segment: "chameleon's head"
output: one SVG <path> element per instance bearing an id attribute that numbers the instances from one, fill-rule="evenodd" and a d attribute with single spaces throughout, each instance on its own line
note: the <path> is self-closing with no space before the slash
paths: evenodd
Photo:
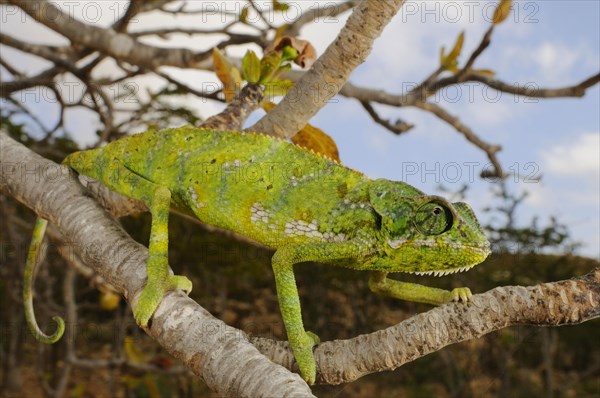
<path id="1" fill-rule="evenodd" d="M 374 209 L 381 217 L 381 238 L 385 255 L 392 261 L 386 263 L 398 264 L 386 272 L 408 272 L 422 274 L 432 274 L 438 276 L 466 270 L 483 261 L 490 253 L 490 245 L 470 206 L 463 202 L 450 203 L 440 196 L 427 196 L 407 184 L 385 180 L 375 180 L 369 194 L 371 203 Z"/>

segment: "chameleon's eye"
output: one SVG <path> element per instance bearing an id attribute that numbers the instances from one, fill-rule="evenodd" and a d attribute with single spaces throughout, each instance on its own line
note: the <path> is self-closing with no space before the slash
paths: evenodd
<path id="1" fill-rule="evenodd" d="M 413 219 L 416 227 L 423 235 L 438 235 L 449 230 L 453 222 L 452 212 L 446 207 L 436 202 L 429 202 L 418 208 Z"/>

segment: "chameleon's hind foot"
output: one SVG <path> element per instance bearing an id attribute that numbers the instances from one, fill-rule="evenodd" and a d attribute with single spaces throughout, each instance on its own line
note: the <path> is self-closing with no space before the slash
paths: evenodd
<path id="1" fill-rule="evenodd" d="M 314 358 L 313 349 L 315 345 L 319 344 L 320 340 L 318 336 L 312 332 L 306 331 L 295 345 L 290 341 L 293 349 L 295 358 L 297 363 L 302 377 L 309 385 L 314 385 L 316 378 L 316 363 Z"/>
<path id="2" fill-rule="evenodd" d="M 164 280 L 159 280 L 147 283 L 142 292 L 135 311 L 134 316 L 137 324 L 145 328 L 165 295 L 170 291 L 181 289 L 187 294 L 192 290 L 192 283 L 187 277 L 178 275 L 170 275 Z"/>

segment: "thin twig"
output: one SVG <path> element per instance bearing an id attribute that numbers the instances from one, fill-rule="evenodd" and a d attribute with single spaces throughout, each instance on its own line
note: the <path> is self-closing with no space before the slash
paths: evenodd
<path id="1" fill-rule="evenodd" d="M 478 46 L 471 55 L 468 60 L 464 67 L 457 73 L 457 80 L 460 82 L 464 81 L 466 76 L 470 71 L 475 61 L 483 52 L 487 48 L 491 42 L 491 37 L 494 30 L 495 25 L 493 23 L 488 30 L 487 30 Z"/>
<path id="2" fill-rule="evenodd" d="M 485 75 L 473 73 L 469 73 L 464 77 L 465 81 L 473 81 L 482 83 L 501 92 L 533 98 L 547 98 L 570 97 L 583 97 L 587 89 L 600 82 L 600 73 L 594 75 L 587 78 L 579 83 L 574 85 L 556 88 L 543 88 L 532 82 L 524 83 L 509 84 L 502 81 Z M 430 89 L 432 94 L 446 87 L 460 83 L 456 76 L 451 76 L 439 80 L 432 85 Z"/>
<path id="3" fill-rule="evenodd" d="M 400 120 L 396 121 L 396 123 L 392 123 L 388 120 L 381 118 L 369 102 L 364 101 L 360 101 L 361 104 L 375 122 L 381 125 L 387 129 L 395 134 L 399 135 L 404 133 L 408 131 L 415 126 Z"/>

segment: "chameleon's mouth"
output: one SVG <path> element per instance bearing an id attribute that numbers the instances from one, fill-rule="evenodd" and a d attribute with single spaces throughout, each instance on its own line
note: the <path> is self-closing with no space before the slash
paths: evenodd
<path id="1" fill-rule="evenodd" d="M 406 273 L 414 274 L 419 275 L 429 275 L 438 277 L 456 273 L 466 271 L 474 267 L 477 264 L 474 264 L 470 265 L 452 269 L 442 270 L 418 271 L 406 271 Z"/>
<path id="2" fill-rule="evenodd" d="M 476 265 L 479 264 L 485 260 L 491 252 L 489 243 L 488 245 L 474 246 L 469 246 L 467 247 L 474 256 L 479 258 L 468 265 L 464 265 L 459 267 L 444 269 L 435 269 L 424 271 L 405 271 L 403 272 L 419 275 L 427 275 L 439 277 L 456 273 L 468 271 Z"/>

